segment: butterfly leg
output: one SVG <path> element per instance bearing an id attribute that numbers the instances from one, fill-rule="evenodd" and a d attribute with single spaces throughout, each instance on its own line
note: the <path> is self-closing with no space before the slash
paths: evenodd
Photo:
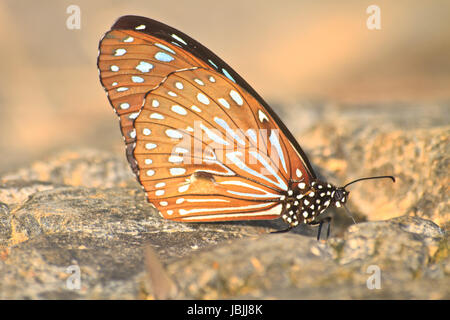
<path id="1" fill-rule="evenodd" d="M 326 240 L 328 240 L 330 233 L 331 226 L 331 222 L 332 218 L 330 217 L 325 217 L 325 218 L 319 221 L 310 223 L 312 225 L 317 225 L 318 223 L 319 227 L 318 230 L 317 239 L 319 242 L 320 238 L 321 232 L 324 221 L 328 223 L 327 230 Z"/>

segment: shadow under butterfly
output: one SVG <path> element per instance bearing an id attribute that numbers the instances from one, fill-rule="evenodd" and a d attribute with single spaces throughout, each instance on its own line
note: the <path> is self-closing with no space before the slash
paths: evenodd
<path id="1" fill-rule="evenodd" d="M 186 222 L 203 222 L 281 218 L 289 227 L 278 232 L 287 231 L 300 224 L 319 225 L 318 240 L 324 222 L 328 222 L 327 239 L 330 231 L 330 217 L 321 218 L 328 207 L 344 207 L 349 194 L 345 187 L 360 180 L 389 178 L 396 182 L 393 176 L 380 176 L 358 179 L 340 187 L 319 180 L 300 145 L 270 106 L 228 65 L 211 51 L 187 35 L 158 21 L 138 16 L 124 16 L 119 18 L 101 40 L 99 46 L 98 66 L 100 79 L 110 102 L 120 121 L 120 127 L 126 146 L 126 156 L 150 203 L 167 219 Z"/>

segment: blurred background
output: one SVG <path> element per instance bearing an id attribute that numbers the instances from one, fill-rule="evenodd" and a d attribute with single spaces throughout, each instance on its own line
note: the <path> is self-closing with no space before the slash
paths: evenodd
<path id="1" fill-rule="evenodd" d="M 24 164 L 55 150 L 74 147 L 87 146 L 124 152 L 116 117 L 99 82 L 96 64 L 98 41 L 119 16 L 127 14 L 143 15 L 168 24 L 186 33 L 209 48 L 229 64 L 242 76 L 272 105 L 283 114 L 283 109 L 309 103 L 313 108 L 317 101 L 341 105 L 415 103 L 440 103 L 450 101 L 450 1 L 391 0 L 319 1 L 288 0 L 284 1 L 236 0 L 219 1 L 197 0 L 169 2 L 157 0 L 42 1 L 2 0 L 0 4 L 0 36 L 2 40 L 0 60 L 0 173 Z M 368 30 L 366 8 L 373 3 L 381 8 L 381 30 Z M 67 7 L 74 4 L 81 8 L 81 30 L 71 30 L 66 27 Z"/>

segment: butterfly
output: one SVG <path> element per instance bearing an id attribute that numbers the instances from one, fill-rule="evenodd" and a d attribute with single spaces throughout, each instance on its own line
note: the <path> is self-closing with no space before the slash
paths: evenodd
<path id="1" fill-rule="evenodd" d="M 119 118 L 121 131 L 125 142 L 127 159 L 150 203 L 167 219 L 186 222 L 201 222 L 282 218 L 288 226 L 285 232 L 302 223 L 319 226 L 319 236 L 323 222 L 330 220 L 320 218 L 328 207 L 341 207 L 346 203 L 349 193 L 345 188 L 350 184 L 360 180 L 380 178 L 394 178 L 390 176 L 362 178 L 340 187 L 318 179 L 306 155 L 292 134 L 272 109 L 245 80 L 220 58 L 204 46 L 182 32 L 155 20 L 143 17 L 130 15 L 120 17 L 103 37 L 99 44 L 98 67 L 100 80 L 107 94 L 109 101 Z"/>

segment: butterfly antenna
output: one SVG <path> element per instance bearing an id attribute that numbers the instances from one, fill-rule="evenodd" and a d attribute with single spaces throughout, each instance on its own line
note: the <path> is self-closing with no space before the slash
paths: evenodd
<path id="1" fill-rule="evenodd" d="M 392 180 L 395 184 L 395 178 L 392 176 L 372 176 L 374 177 L 370 177 L 360 178 L 355 180 L 348 183 L 343 187 L 344 189 L 348 186 L 352 184 L 363 180 L 380 179 L 388 178 Z"/>
<path id="2" fill-rule="evenodd" d="M 353 220 L 354 224 L 356 224 L 356 222 L 348 208 L 347 208 L 345 204 L 343 204 L 344 207 L 348 216 Z"/>

